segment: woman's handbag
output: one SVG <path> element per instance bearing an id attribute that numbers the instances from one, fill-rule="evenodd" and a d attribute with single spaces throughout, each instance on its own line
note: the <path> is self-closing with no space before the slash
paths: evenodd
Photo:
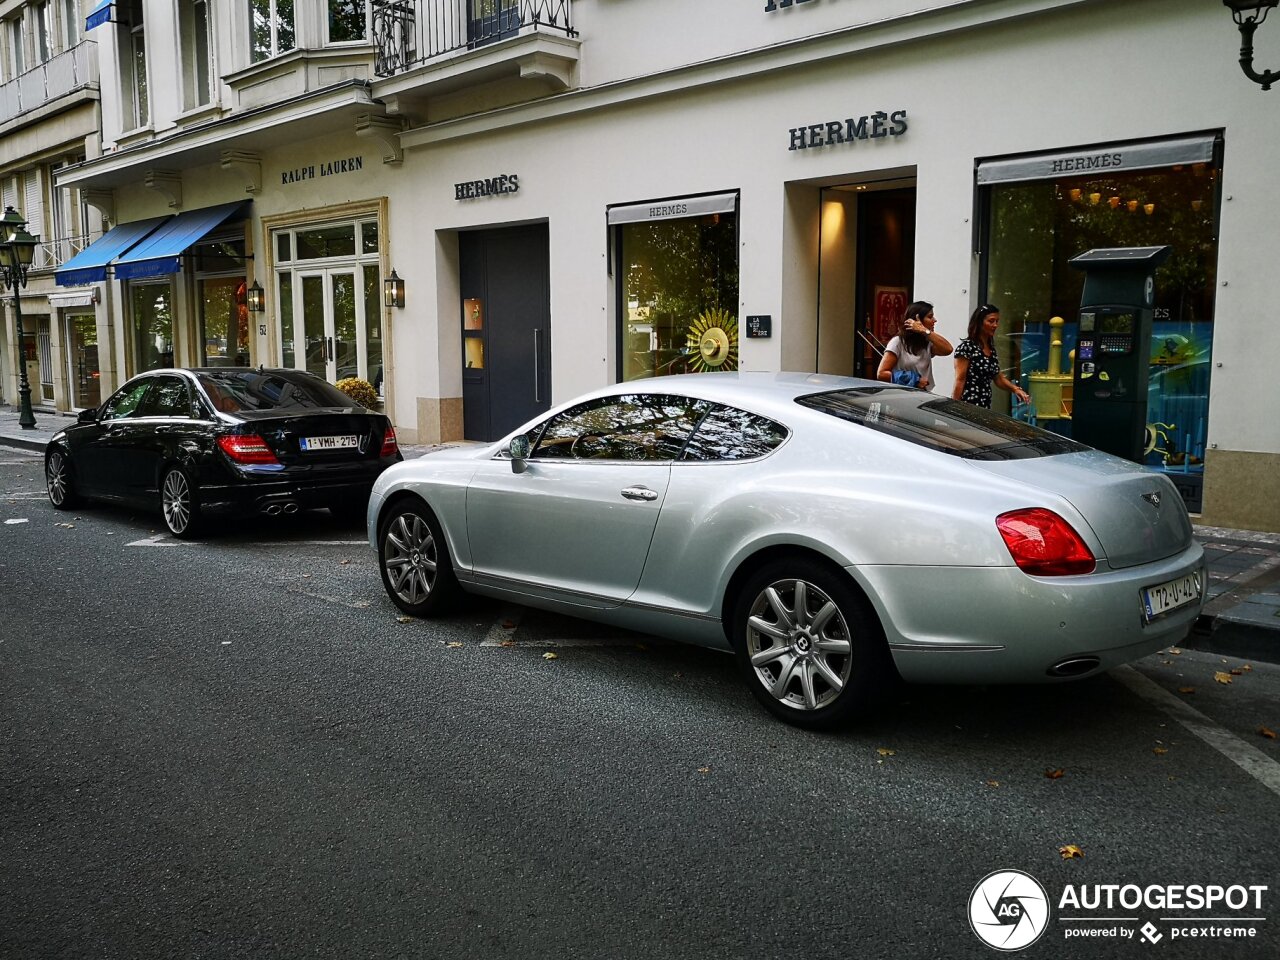
<path id="1" fill-rule="evenodd" d="M 902 369 L 896 370 L 892 373 L 892 383 L 907 386 L 913 388 L 918 387 L 921 377 L 917 371 L 911 370 Z"/>

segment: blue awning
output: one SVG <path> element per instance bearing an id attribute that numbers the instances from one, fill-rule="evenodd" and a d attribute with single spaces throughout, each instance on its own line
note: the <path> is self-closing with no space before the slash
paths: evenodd
<path id="1" fill-rule="evenodd" d="M 115 280 L 125 280 L 159 276 L 174 273 L 180 269 L 181 257 L 186 251 L 228 220 L 244 218 L 250 201 L 237 201 L 186 212 L 170 217 L 163 225 L 113 260 L 112 264 Z"/>
<path id="2" fill-rule="evenodd" d="M 107 22 L 117 22 L 114 17 L 116 0 L 100 0 L 86 19 L 86 32 Z"/>
<path id="3" fill-rule="evenodd" d="M 55 271 L 55 283 L 60 286 L 71 286 L 106 280 L 106 266 L 116 257 L 124 253 L 172 218 L 167 216 L 121 224 L 112 229 L 68 261 Z"/>

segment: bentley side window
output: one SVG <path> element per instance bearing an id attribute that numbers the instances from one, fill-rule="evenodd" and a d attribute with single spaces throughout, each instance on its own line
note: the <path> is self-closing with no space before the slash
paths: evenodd
<path id="1" fill-rule="evenodd" d="M 681 459 L 685 461 L 726 461 L 750 459 L 766 455 L 782 443 L 788 436 L 786 428 L 769 419 L 739 409 L 718 405 L 704 418 L 686 447 Z"/>
<path id="2" fill-rule="evenodd" d="M 695 426 L 709 405 L 705 402 L 683 397 L 652 394 L 628 394 L 594 400 L 564 412 L 548 421 L 532 454 L 533 459 L 659 461 L 669 461 L 678 458 Z"/>

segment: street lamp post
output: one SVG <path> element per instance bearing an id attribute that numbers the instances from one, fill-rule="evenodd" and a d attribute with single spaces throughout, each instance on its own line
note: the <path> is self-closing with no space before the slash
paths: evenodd
<path id="1" fill-rule="evenodd" d="M 18 349 L 19 375 L 20 426 L 24 429 L 34 429 L 36 424 L 31 405 L 31 391 L 27 371 L 24 334 L 20 301 L 22 288 L 26 286 L 28 270 L 33 260 L 34 252 L 39 241 L 25 229 L 27 222 L 12 206 L 7 206 L 0 222 L 0 268 L 5 286 L 14 291 L 14 304 Z"/>

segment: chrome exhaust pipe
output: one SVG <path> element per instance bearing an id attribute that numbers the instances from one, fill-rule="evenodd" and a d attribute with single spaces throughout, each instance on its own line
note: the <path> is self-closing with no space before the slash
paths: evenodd
<path id="1" fill-rule="evenodd" d="M 270 516 L 275 516 L 281 513 L 282 508 L 280 504 L 276 503 L 272 503 L 262 508 L 262 512 Z"/>
<path id="2" fill-rule="evenodd" d="M 1080 656 L 1065 659 L 1053 665 L 1046 671 L 1049 676 L 1058 677 L 1075 677 L 1084 675 L 1096 669 L 1100 664 L 1100 658 L 1093 656 Z"/>
<path id="3" fill-rule="evenodd" d="M 298 509 L 297 503 L 290 502 L 283 505 L 283 512 L 290 515 L 296 513 Z"/>

